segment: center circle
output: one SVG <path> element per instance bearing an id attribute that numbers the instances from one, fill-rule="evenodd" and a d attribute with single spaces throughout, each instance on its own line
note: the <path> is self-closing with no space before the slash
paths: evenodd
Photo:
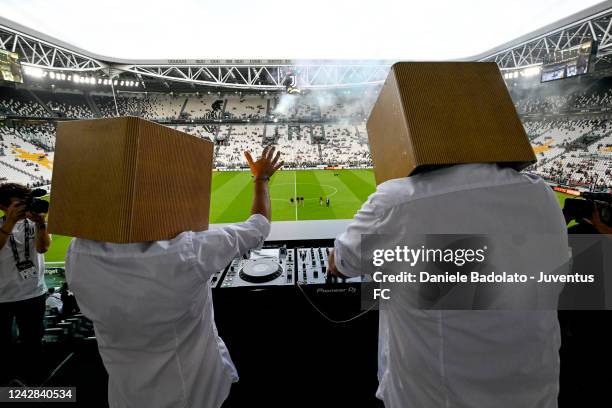
<path id="1" fill-rule="evenodd" d="M 330 198 L 337 194 L 338 190 L 337 188 L 330 185 L 325 184 L 311 183 L 298 183 L 298 186 L 311 185 L 317 186 L 331 190 L 331 192 L 324 191 L 324 197 Z M 296 183 L 277 183 L 279 184 L 274 184 L 270 186 L 270 193 L 272 197 L 275 187 L 286 186 L 294 186 Z M 275 200 L 284 201 L 290 198 L 294 197 L 295 192 L 291 192 L 284 198 L 277 198 L 271 197 L 271 200 Z M 318 200 L 320 197 L 305 197 L 304 200 Z"/>

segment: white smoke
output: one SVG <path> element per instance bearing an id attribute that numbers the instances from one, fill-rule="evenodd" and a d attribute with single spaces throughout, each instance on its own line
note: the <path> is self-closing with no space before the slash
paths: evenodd
<path id="1" fill-rule="evenodd" d="M 273 116 L 289 116 L 295 108 L 297 101 L 298 96 L 289 94 L 282 94 L 276 106 L 272 112 Z"/>
<path id="2" fill-rule="evenodd" d="M 359 113 L 363 113 L 364 119 L 368 117 L 372 107 L 376 100 L 382 84 L 377 85 L 366 85 L 356 88 L 342 87 L 344 88 L 312 89 L 303 90 L 303 94 L 290 94 L 286 93 L 281 95 L 275 108 L 273 109 L 272 114 L 276 116 L 289 116 L 294 114 L 300 102 L 313 106 L 324 112 L 340 104 L 344 106 L 343 110 L 350 115 L 354 113 L 356 117 Z M 382 65 L 387 66 L 391 65 L 391 61 L 372 60 L 355 62 L 355 65 L 362 66 L 378 66 Z M 346 65 L 347 61 L 340 60 L 336 61 L 326 60 L 324 65 Z M 293 61 L 294 65 L 299 66 L 312 65 L 312 61 Z M 349 122 L 346 118 L 338 119 L 338 122 Z M 300 81 L 298 76 L 297 88 L 301 86 Z"/>

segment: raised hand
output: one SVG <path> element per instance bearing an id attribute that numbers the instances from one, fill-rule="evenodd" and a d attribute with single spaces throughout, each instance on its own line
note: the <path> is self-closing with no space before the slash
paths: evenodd
<path id="1" fill-rule="evenodd" d="M 284 164 L 284 160 L 279 162 L 280 156 L 280 152 L 275 152 L 275 148 L 269 144 L 264 149 L 260 158 L 256 161 L 254 161 L 249 151 L 245 151 L 244 154 L 251 171 L 255 179 L 268 179 Z"/>

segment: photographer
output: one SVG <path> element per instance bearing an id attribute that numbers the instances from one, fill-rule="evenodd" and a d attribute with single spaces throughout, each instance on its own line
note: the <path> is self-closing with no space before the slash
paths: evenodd
<path id="1" fill-rule="evenodd" d="M 601 200 L 592 200 L 566 199 L 563 212 L 567 225 L 573 220 L 577 222 L 575 225 L 568 227 L 568 234 L 612 234 L 612 227 L 609 220 L 610 216 L 610 205 L 605 202 L 612 203 L 612 194 L 597 193 L 596 197 Z M 602 213 L 606 213 L 607 219 L 602 219 Z M 585 197 L 589 197 L 589 193 L 585 193 Z"/>
<path id="2" fill-rule="evenodd" d="M 42 254 L 49 249 L 50 239 L 46 229 L 45 214 L 28 212 L 28 205 L 25 199 L 31 195 L 32 191 L 26 187 L 15 183 L 0 184 L 0 209 L 4 214 L 0 221 L 0 351 L 7 354 L 2 360 L 8 369 L 3 369 L 0 373 L 0 384 L 17 374 L 12 368 L 10 359 L 22 354 L 20 367 L 27 367 L 29 362 L 34 360 L 40 352 L 43 329 L 42 322 L 45 310 L 44 258 Z M 12 331 L 13 319 L 15 319 L 19 332 L 19 338 L 23 353 L 14 353 L 12 347 Z M 26 374 L 25 380 L 35 379 Z"/>
<path id="3" fill-rule="evenodd" d="M 612 338 L 612 313 L 606 303 L 607 294 L 605 285 L 610 271 L 609 264 L 612 233 L 612 221 L 611 216 L 612 195 L 608 193 L 587 193 L 581 194 L 581 198 L 567 198 L 564 203 L 563 214 L 568 225 L 571 221 L 577 222 L 568 227 L 569 241 L 572 252 L 572 273 L 593 274 L 595 284 L 582 286 L 566 286 L 561 294 L 559 317 L 563 347 L 561 351 L 561 388 L 580 390 L 581 395 L 588 395 L 588 400 L 583 401 L 585 405 L 592 405 L 597 399 L 606 398 L 607 378 L 598 373 L 607 368 L 606 363 L 611 357 L 609 345 Z"/>

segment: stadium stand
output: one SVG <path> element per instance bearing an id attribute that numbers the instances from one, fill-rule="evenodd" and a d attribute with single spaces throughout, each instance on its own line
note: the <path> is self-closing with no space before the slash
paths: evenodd
<path id="1" fill-rule="evenodd" d="M 32 186 L 48 185 L 51 179 L 53 152 L 55 128 L 49 124 L 24 124 L 13 127 L 0 127 L 0 180 L 17 182 Z"/>
<path id="2" fill-rule="evenodd" d="M 356 126 L 350 125 L 334 126 L 326 126 L 326 142 L 323 156 L 327 165 L 339 165 L 362 166 L 366 166 L 371 164 L 368 145 L 366 141 L 359 136 L 364 130 L 359 131 Z"/>
<path id="3" fill-rule="evenodd" d="M 612 189 L 612 168 L 608 151 L 612 133 L 612 123 L 607 120 L 568 120 L 564 121 L 530 122 L 524 127 L 532 137 L 532 143 L 539 161 L 529 170 L 548 180 L 565 185 L 585 187 L 592 187 L 598 189 Z"/>
<path id="4" fill-rule="evenodd" d="M 359 98 L 342 97 L 340 98 L 332 99 L 331 103 L 326 103 L 322 102 L 320 105 L 321 115 L 322 119 L 343 119 L 341 118 L 363 119 L 364 117 L 363 107 Z"/>
<path id="5" fill-rule="evenodd" d="M 287 94 L 279 97 L 275 96 L 271 102 L 273 107 L 271 114 L 278 118 L 293 120 L 313 120 L 321 117 L 321 113 L 317 98 L 314 94 L 300 95 L 291 95 Z"/>
<path id="6" fill-rule="evenodd" d="M 151 120 L 171 120 L 178 119 L 182 108 L 187 98 L 182 96 L 178 96 L 162 94 L 157 94 L 155 95 L 150 95 L 144 99 L 144 103 L 143 118 Z"/>
<path id="7" fill-rule="evenodd" d="M 228 118 L 241 119 L 258 119 L 266 116 L 267 112 L 267 100 L 261 95 L 254 96 L 250 95 L 248 96 L 231 96 L 226 99 L 226 105 L 225 112 Z"/>
<path id="8" fill-rule="evenodd" d="M 227 169 L 246 167 L 242 152 L 247 149 L 257 152 L 265 145 L 274 144 L 287 153 L 286 167 L 310 167 L 333 166 L 366 167 L 371 165 L 365 120 L 378 93 L 372 90 L 350 94 L 346 92 L 316 91 L 298 95 L 236 94 L 202 93 L 181 95 L 135 92 L 120 92 L 114 97 L 108 93 L 54 92 L 9 88 L 0 97 L 0 113 L 18 118 L 30 118 L 38 121 L 18 121 L 0 128 L 0 158 L 3 177 L 31 184 L 48 183 L 51 171 L 38 160 L 45 154 L 46 165 L 52 163 L 55 138 L 54 116 L 67 119 L 101 117 L 113 117 L 118 115 L 136 115 L 152 120 L 168 122 L 174 128 L 215 142 L 215 165 Z M 563 83 L 532 89 L 511 89 L 517 111 L 523 114 L 524 126 L 539 161 L 528 170 L 552 182 L 582 187 L 611 188 L 612 124 L 603 113 L 612 110 L 612 81 L 605 79 L 569 89 Z M 218 124 L 184 123 L 198 118 L 220 120 Z M 257 123 L 223 124 L 225 120 L 251 120 Z M 588 119 L 576 119 L 586 110 L 590 115 Z"/>
<path id="9" fill-rule="evenodd" d="M 79 118 L 94 118 L 95 116 L 84 97 L 82 94 L 70 93 L 64 92 L 60 94 L 56 93 L 39 91 L 35 91 L 35 93 L 51 110 L 56 116 L 61 117 L 78 119 Z"/>
<path id="10" fill-rule="evenodd" d="M 554 121 L 545 125 L 544 132 L 531 140 L 535 152 L 539 160 L 546 160 L 557 156 L 564 152 L 566 147 L 572 142 L 591 130 L 589 121 Z"/>
<path id="11" fill-rule="evenodd" d="M 131 115 L 143 117 L 150 120 L 174 120 L 178 119 L 182 108 L 187 98 L 187 97 L 162 94 L 148 95 L 133 93 L 135 94 L 118 94 L 116 98 L 117 106 L 116 110 L 113 96 L 98 95 L 94 95 L 93 99 L 98 107 L 103 117 L 116 117 L 119 110 L 119 116 Z"/>
<path id="12" fill-rule="evenodd" d="M 0 90 L 0 111 L 3 111 L 5 114 L 18 116 L 39 118 L 40 117 L 47 117 L 51 116 L 43 106 L 36 100 L 32 94 L 25 90 L 19 90 L 11 88 L 2 87 Z"/>
<path id="13" fill-rule="evenodd" d="M 612 189 L 612 169 L 609 159 L 590 155 L 578 154 L 580 153 L 573 153 L 563 154 L 543 165 L 537 167 L 533 172 L 539 174 L 545 178 L 560 184 L 573 186 L 588 187 L 594 188 L 600 190 Z"/>
<path id="14" fill-rule="evenodd" d="M 313 167 L 321 164 L 321 158 L 320 145 L 311 142 L 312 129 L 310 125 L 303 125 L 294 133 L 288 129 L 287 134 L 281 136 L 278 142 L 278 147 L 280 151 L 286 152 L 284 159 L 286 166 L 291 167 Z"/>
<path id="15" fill-rule="evenodd" d="M 178 130 L 201 138 L 213 141 L 215 137 L 214 133 L 209 130 L 207 126 L 201 125 L 174 125 L 171 126 Z"/>
<path id="16" fill-rule="evenodd" d="M 598 154 L 603 156 L 607 156 L 612 158 L 612 135 L 608 135 L 600 139 L 595 143 L 588 147 L 588 151 L 593 154 Z"/>
<path id="17" fill-rule="evenodd" d="M 518 113 L 523 115 L 544 114 L 557 114 L 593 111 L 609 110 L 612 103 L 612 81 L 609 77 L 590 81 L 578 85 L 574 82 L 549 83 L 544 86 L 538 85 L 525 88 L 509 88 Z"/>
<path id="18" fill-rule="evenodd" d="M 119 116 L 130 115 L 139 116 L 143 116 L 143 112 L 145 111 L 144 104 L 144 96 L 130 96 L 118 94 L 116 98 L 117 106 L 119 112 Z M 112 96 L 102 95 L 93 95 L 93 99 L 98 107 L 102 117 L 113 117 L 117 116 L 115 105 L 115 100 Z"/>
<path id="19" fill-rule="evenodd" d="M 223 107 L 223 99 L 220 104 L 215 105 L 215 101 L 218 101 L 217 95 L 204 94 L 206 95 L 188 95 L 186 104 L 182 111 L 189 119 L 202 119 L 209 118 L 214 111 L 221 111 Z"/>
<path id="20" fill-rule="evenodd" d="M 262 141 L 264 125 L 246 126 L 230 126 L 222 126 L 219 133 L 221 137 L 217 140 L 223 142 L 218 145 L 215 158 L 215 165 L 218 167 L 233 168 L 244 167 L 248 166 L 244 158 L 243 153 L 247 149 L 254 154 L 259 154 L 263 150 Z"/>

